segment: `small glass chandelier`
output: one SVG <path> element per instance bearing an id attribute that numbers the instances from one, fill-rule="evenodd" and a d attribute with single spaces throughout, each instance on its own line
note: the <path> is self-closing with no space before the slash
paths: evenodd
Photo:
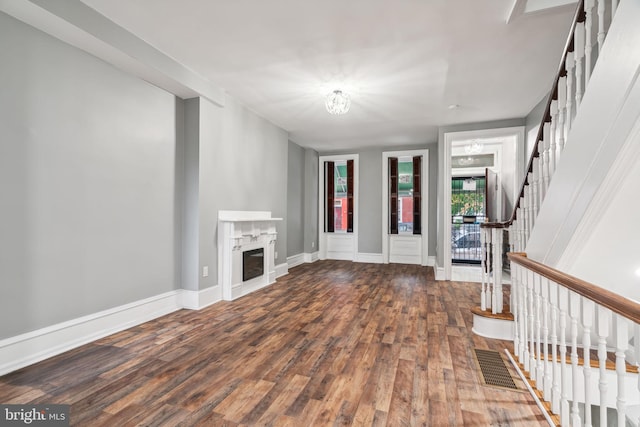
<path id="1" fill-rule="evenodd" d="M 335 90 L 328 94 L 326 100 L 325 104 L 328 112 L 334 115 L 339 115 L 347 113 L 349 110 L 351 103 L 349 95 L 348 95 L 340 90 Z"/>
<path id="2" fill-rule="evenodd" d="M 473 140 L 469 145 L 466 145 L 464 149 L 466 154 L 473 155 L 479 154 L 483 151 L 483 147 L 482 146 L 477 140 Z"/>

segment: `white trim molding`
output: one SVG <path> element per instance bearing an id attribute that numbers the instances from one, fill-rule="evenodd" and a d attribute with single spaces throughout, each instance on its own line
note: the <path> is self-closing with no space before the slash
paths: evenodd
<path id="1" fill-rule="evenodd" d="M 300 265 L 306 262 L 305 259 L 305 255 L 304 253 L 300 253 L 292 256 L 287 257 L 287 262 L 288 268 L 292 268 L 296 266 Z"/>
<path id="2" fill-rule="evenodd" d="M 286 263 L 282 263 L 275 266 L 275 277 L 281 277 L 288 274 L 288 264 Z"/>
<path id="3" fill-rule="evenodd" d="M 365 263 L 382 264 L 383 262 L 383 256 L 382 254 L 372 253 L 358 253 L 356 256 L 355 262 L 361 263 Z"/>
<path id="4" fill-rule="evenodd" d="M 382 258 L 384 263 L 394 262 L 416 264 L 427 266 L 429 257 L 428 250 L 429 198 L 429 149 L 416 150 L 392 151 L 382 152 L 382 200 L 381 204 L 382 210 Z M 422 231 L 421 235 L 406 234 L 389 234 L 389 219 L 388 162 L 390 157 L 413 157 L 415 156 L 422 156 L 421 185 L 422 191 L 421 195 L 422 203 L 421 209 L 422 215 Z M 418 238 L 421 240 L 411 245 L 405 244 L 403 250 L 396 252 L 399 246 L 393 240 L 401 239 L 409 236 L 413 238 Z M 404 243 L 409 242 L 405 238 Z"/>
<path id="5" fill-rule="evenodd" d="M 0 376 L 54 356 L 109 335 L 143 323 L 176 311 L 182 308 L 182 290 L 176 290 L 67 321 L 9 338 L 0 341 Z"/>
<path id="6" fill-rule="evenodd" d="M 434 256 L 428 256 L 427 261 L 427 266 L 435 266 L 436 264 L 436 257 Z"/>
<path id="7" fill-rule="evenodd" d="M 304 262 L 307 263 L 311 263 L 315 262 L 319 260 L 319 252 L 315 251 L 317 252 L 309 253 L 304 253 Z"/>
<path id="8" fill-rule="evenodd" d="M 181 306 L 186 309 L 199 310 L 222 300 L 222 292 L 220 286 L 217 285 L 197 291 L 181 289 Z"/>
<path id="9" fill-rule="evenodd" d="M 345 154 L 343 155 L 320 156 L 318 160 L 318 220 L 319 240 L 318 245 L 319 259 L 337 259 L 354 261 L 358 255 L 359 211 L 359 154 Z M 353 191 L 354 197 L 353 233 L 339 232 L 325 232 L 325 224 L 324 226 L 325 212 L 324 175 L 325 171 L 324 164 L 325 161 L 346 161 L 349 160 L 354 160 L 354 187 Z"/>

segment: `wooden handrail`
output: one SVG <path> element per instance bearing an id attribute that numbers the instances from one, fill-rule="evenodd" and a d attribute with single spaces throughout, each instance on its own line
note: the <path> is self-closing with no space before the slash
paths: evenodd
<path id="1" fill-rule="evenodd" d="M 506 228 L 510 226 L 516 218 L 517 210 L 520 206 L 520 198 L 524 196 L 525 187 L 528 183 L 528 173 L 533 171 L 533 162 L 535 158 L 539 157 L 538 148 L 540 142 L 543 138 L 544 130 L 544 124 L 549 121 L 551 116 L 550 111 L 552 101 L 557 98 L 557 92 L 558 82 L 560 78 L 566 76 L 566 58 L 569 52 L 573 52 L 574 48 L 574 38 L 575 28 L 577 24 L 585 21 L 584 0 L 579 0 L 562 56 L 547 102 L 536 139 L 527 167 L 526 172 L 520 187 L 520 192 L 517 198 L 510 218 L 503 222 L 485 223 L 480 226 L 484 228 Z"/>
<path id="2" fill-rule="evenodd" d="M 507 255 L 512 262 L 520 265 L 552 281 L 569 289 L 574 292 L 599 304 L 618 314 L 635 322 L 640 324 L 640 304 L 600 287 L 530 259 L 524 253 L 508 253 Z"/>

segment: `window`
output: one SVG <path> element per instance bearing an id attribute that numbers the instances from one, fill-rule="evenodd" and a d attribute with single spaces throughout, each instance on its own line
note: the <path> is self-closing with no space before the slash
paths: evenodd
<path id="1" fill-rule="evenodd" d="M 412 234 L 421 234 L 421 190 L 420 186 L 421 178 L 421 156 L 410 157 L 389 157 L 389 234 L 396 234 L 403 233 Z"/>
<path id="2" fill-rule="evenodd" d="M 326 199 L 325 220 L 325 232 L 353 232 L 353 210 L 354 202 L 353 198 L 354 180 L 353 174 L 354 164 L 353 160 L 341 160 L 336 161 L 327 161 L 324 163 L 325 171 L 325 195 Z"/>

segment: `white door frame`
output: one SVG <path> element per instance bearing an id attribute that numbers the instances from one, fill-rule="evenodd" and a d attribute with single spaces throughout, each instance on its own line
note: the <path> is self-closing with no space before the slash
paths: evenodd
<path id="1" fill-rule="evenodd" d="M 422 221 L 421 242 L 421 265 L 425 266 L 428 265 L 428 227 L 429 223 L 428 210 L 428 203 L 429 189 L 428 185 L 429 165 L 429 149 L 421 150 L 408 150 L 383 152 L 382 161 L 382 228 L 383 256 L 383 263 L 389 263 L 390 255 L 389 242 L 390 236 L 388 232 L 389 204 L 388 197 L 388 161 L 389 157 L 422 156 L 421 185 L 422 194 L 421 195 L 422 202 L 421 209 Z"/>
<path id="2" fill-rule="evenodd" d="M 345 259 L 353 261 L 357 260 L 358 248 L 358 239 L 359 227 L 358 223 L 359 209 L 359 154 L 345 154 L 341 155 L 320 156 L 318 160 L 319 164 L 318 173 L 318 227 L 319 241 L 318 243 L 319 259 Z M 324 186 L 324 161 L 342 161 L 350 160 L 354 160 L 354 200 L 353 229 L 353 233 L 335 232 L 328 233 L 324 231 L 325 201 Z M 342 245 L 348 245 L 351 249 L 338 258 L 333 258 L 330 249 L 333 244 Z"/>
<path id="3" fill-rule="evenodd" d="M 516 161 L 516 171 L 514 175 L 514 189 L 518 190 L 519 184 L 518 180 L 523 176 L 524 164 L 523 152 L 525 141 L 525 129 L 523 125 L 514 127 L 480 130 L 453 132 L 448 132 L 444 134 L 444 148 L 443 187 L 443 200 L 441 213 L 443 220 L 443 255 L 445 280 L 452 280 L 451 243 L 451 181 L 452 175 L 451 166 L 452 144 L 456 141 L 478 139 L 484 139 L 516 136 L 516 145 L 515 149 Z"/>

